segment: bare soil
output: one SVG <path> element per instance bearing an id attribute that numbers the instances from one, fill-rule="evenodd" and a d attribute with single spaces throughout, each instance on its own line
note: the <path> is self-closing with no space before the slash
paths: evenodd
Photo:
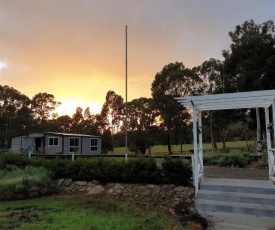
<path id="1" fill-rule="evenodd" d="M 269 176 L 268 169 L 260 169 L 256 167 L 248 167 L 244 168 L 230 167 L 224 167 L 208 166 L 204 166 L 204 176 L 210 178 L 223 178 L 242 179 L 262 180 L 268 180 Z"/>

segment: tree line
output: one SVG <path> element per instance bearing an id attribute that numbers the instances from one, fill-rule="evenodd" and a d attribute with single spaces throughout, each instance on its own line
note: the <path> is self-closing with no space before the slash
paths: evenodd
<path id="1" fill-rule="evenodd" d="M 156 74 L 151 86 L 152 98 L 138 98 L 127 103 L 128 117 L 126 122 L 125 102 L 122 97 L 111 90 L 107 92 L 101 113 L 93 115 L 89 107 L 85 109 L 78 107 L 72 116 L 59 116 L 53 112 L 60 103 L 56 101 L 54 95 L 46 93 L 38 93 L 31 99 L 10 86 L 0 86 L 0 142 L 2 147 L 8 147 L 11 136 L 23 134 L 34 131 L 44 131 L 63 132 L 102 135 L 104 152 L 111 151 L 116 147 L 125 145 L 124 136 L 127 123 L 129 149 L 137 153 L 150 152 L 151 147 L 155 145 L 168 145 L 168 152 L 171 152 L 171 145 L 180 145 L 192 142 L 192 129 L 190 112 L 175 101 L 175 97 L 251 91 L 275 89 L 275 31 L 273 21 L 268 21 L 258 24 L 251 20 L 236 26 L 234 31 L 228 33 L 232 42 L 228 50 L 222 50 L 223 60 L 211 59 L 204 61 L 201 65 L 191 69 L 186 67 L 182 62 L 168 63 L 161 71 Z M 257 129 L 257 140 L 262 141 L 261 127 L 265 126 L 262 122 L 263 110 L 250 109 L 204 112 L 203 114 L 204 141 L 211 142 L 223 141 L 225 148 L 225 141 L 242 136 Z"/>

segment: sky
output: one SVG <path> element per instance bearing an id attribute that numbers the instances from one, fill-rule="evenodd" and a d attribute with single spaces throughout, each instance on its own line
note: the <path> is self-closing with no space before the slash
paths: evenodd
<path id="1" fill-rule="evenodd" d="M 19 0 L 0 0 L 0 85 L 7 85 L 14 88 L 31 98 L 42 91 L 54 95 L 56 100 L 63 103 L 57 110 L 59 115 L 72 115 L 78 105 L 83 108 L 90 107 L 91 113 L 95 114 L 100 112 L 108 91 L 113 90 L 125 99 L 125 83 L 126 25 L 128 37 L 128 101 L 142 97 L 151 97 L 151 85 L 156 75 L 165 65 L 179 61 L 189 68 L 201 65 L 205 61 L 211 58 L 222 59 L 222 50 L 229 49 L 231 41 L 228 35 L 228 31 L 234 31 L 235 27 L 247 20 L 253 19 L 257 23 L 262 23 L 268 20 L 275 20 L 275 0 L 145 0 Z"/>

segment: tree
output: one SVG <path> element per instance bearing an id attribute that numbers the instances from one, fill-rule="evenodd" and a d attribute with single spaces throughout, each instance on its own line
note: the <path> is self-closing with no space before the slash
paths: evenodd
<path id="1" fill-rule="evenodd" d="M 175 63 L 171 63 L 163 67 L 162 71 L 156 74 L 155 79 L 152 84 L 151 92 L 156 105 L 160 112 L 160 115 L 163 121 L 165 127 L 168 131 L 168 152 L 171 153 L 171 142 L 170 144 L 171 132 L 173 131 L 178 133 L 180 143 L 181 145 L 181 136 L 183 124 L 190 120 L 190 115 L 183 106 L 176 102 L 175 97 L 180 97 L 196 95 L 203 93 L 203 88 L 202 81 L 196 72 L 196 69 L 189 69 L 184 67 L 183 63 L 177 62 Z"/>
<path id="2" fill-rule="evenodd" d="M 113 151 L 112 134 L 110 130 L 106 130 L 102 135 L 102 154 L 107 154 L 109 150 L 110 151 Z"/>
<path id="3" fill-rule="evenodd" d="M 32 104 L 32 108 L 34 119 L 36 119 L 40 124 L 43 122 L 44 122 L 50 118 L 51 114 L 51 112 L 55 110 L 61 103 L 56 101 L 54 95 L 46 93 L 37 93 L 33 98 L 31 104 Z"/>
<path id="4" fill-rule="evenodd" d="M 156 108 L 153 98 L 146 98 L 142 97 L 142 98 L 132 100 L 132 101 L 127 103 L 128 111 L 128 121 L 127 121 L 129 133 L 129 143 L 131 146 L 130 148 L 137 153 L 138 152 L 145 154 L 147 148 L 150 152 L 151 147 L 154 145 L 153 130 L 156 125 L 157 117 L 159 116 L 159 112 Z M 125 119 L 122 129 L 123 131 L 125 128 Z"/>
<path id="5" fill-rule="evenodd" d="M 275 83 L 274 79 L 275 73 L 275 31 L 273 21 L 268 21 L 261 24 L 257 24 L 252 20 L 246 21 L 241 25 L 237 25 L 234 31 L 230 31 L 229 35 L 232 41 L 229 51 L 223 51 L 225 71 L 231 80 L 235 82 L 237 90 L 241 92 L 248 91 L 262 90 L 275 89 Z M 260 113 L 258 109 L 256 109 L 257 119 L 257 141 L 261 142 L 260 135 L 261 130 L 260 121 Z"/>
<path id="6" fill-rule="evenodd" d="M 72 120 L 70 116 L 66 115 L 58 117 L 55 121 L 55 126 L 56 132 L 69 133 L 71 132 Z"/>
<path id="7" fill-rule="evenodd" d="M 101 113 L 101 117 L 103 125 L 105 130 L 110 128 L 113 129 L 115 125 L 117 128 L 121 125 L 120 124 L 122 118 L 123 102 L 123 98 L 119 95 L 115 93 L 116 92 L 110 90 L 110 91 L 107 92 L 105 104 L 104 102 Z"/>
<path id="8" fill-rule="evenodd" d="M 15 89 L 6 85 L 2 87 L 0 84 L 0 142 L 0 146 L 8 148 L 8 141 L 12 135 L 16 135 L 21 134 L 27 129 L 31 129 L 31 125 L 30 121 L 32 120 L 32 115 L 31 117 L 29 106 L 30 108 L 30 99 L 25 95 L 21 93 Z"/>
<path id="9" fill-rule="evenodd" d="M 84 119 L 83 114 L 83 109 L 81 107 L 77 107 L 76 110 L 76 111 L 72 116 L 72 124 L 71 131 L 74 133 L 82 133 L 84 127 L 83 123 Z"/>
<path id="10" fill-rule="evenodd" d="M 105 104 L 104 102 L 100 116 L 101 120 L 100 124 L 102 131 L 100 132 L 104 133 L 106 130 L 110 130 L 112 137 L 113 149 L 114 151 L 114 133 L 119 132 L 122 121 L 123 114 L 123 99 L 121 96 L 110 90 L 110 91 L 107 92 Z"/>

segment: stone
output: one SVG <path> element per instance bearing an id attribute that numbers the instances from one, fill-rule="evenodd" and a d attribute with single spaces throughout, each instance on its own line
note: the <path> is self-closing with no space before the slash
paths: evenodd
<path id="1" fill-rule="evenodd" d="M 147 188 L 155 188 L 155 185 L 153 185 L 149 184 L 148 186 L 147 184 Z"/>
<path id="2" fill-rule="evenodd" d="M 83 192 L 87 189 L 85 188 L 87 187 L 83 186 L 77 191 Z"/>
<path id="3" fill-rule="evenodd" d="M 72 183 L 72 179 L 65 179 L 63 183 L 64 186 L 70 186 Z"/>
<path id="4" fill-rule="evenodd" d="M 122 196 L 129 197 L 133 197 L 134 195 L 134 194 L 128 191 L 123 191 L 122 194 Z"/>
<path id="5" fill-rule="evenodd" d="M 182 198 L 186 196 L 186 194 L 182 192 L 176 192 L 176 194 L 174 196 L 177 198 Z"/>
<path id="6" fill-rule="evenodd" d="M 57 185 L 58 187 L 62 186 L 62 185 L 65 180 L 66 179 L 62 178 L 57 181 Z"/>
<path id="7" fill-rule="evenodd" d="M 119 188 L 120 189 L 124 187 L 120 184 L 118 183 L 117 183 L 116 183 L 114 187 L 115 189 Z"/>
<path id="8" fill-rule="evenodd" d="M 114 189 L 112 188 L 108 190 L 108 193 L 114 193 Z"/>
<path id="9" fill-rule="evenodd" d="M 171 190 L 175 188 L 175 185 L 170 185 L 164 184 L 166 185 L 162 185 L 161 189 L 166 192 Z"/>
<path id="10" fill-rule="evenodd" d="M 86 188 L 86 192 L 88 192 L 93 188 L 91 186 L 87 186 Z"/>
<path id="11" fill-rule="evenodd" d="M 103 193 L 105 190 L 102 185 L 98 185 L 96 186 L 90 190 L 88 194 L 90 194 L 90 195 Z"/>
<path id="12" fill-rule="evenodd" d="M 87 185 L 87 181 L 75 181 L 77 182 L 73 182 L 73 184 L 80 186 L 86 186 Z"/>
<path id="13" fill-rule="evenodd" d="M 96 180 L 92 180 L 92 184 L 99 185 L 100 185 L 100 182 Z"/>
<path id="14" fill-rule="evenodd" d="M 181 192 L 185 190 L 185 187 L 181 186 L 178 186 L 173 189 L 177 192 Z"/>
<path id="15" fill-rule="evenodd" d="M 169 210 L 170 214 L 174 215 L 175 217 L 176 214 L 174 209 L 170 208 Z"/>

